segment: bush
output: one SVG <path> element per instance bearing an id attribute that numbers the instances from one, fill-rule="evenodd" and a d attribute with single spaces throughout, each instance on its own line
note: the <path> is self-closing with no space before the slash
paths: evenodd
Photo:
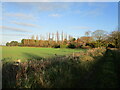
<path id="1" fill-rule="evenodd" d="M 93 44 L 95 48 L 100 47 L 106 47 L 107 45 L 107 43 L 103 42 L 96 42 Z"/>
<path id="2" fill-rule="evenodd" d="M 3 66 L 3 88 L 36 88 L 66 88 L 77 87 L 78 81 L 80 81 L 81 77 L 78 75 L 77 77 L 76 74 L 80 74 L 80 69 L 79 63 L 75 63 L 77 62 L 73 60 L 69 60 L 69 59 L 70 58 L 60 57 L 64 59 L 62 60 L 59 58 L 54 58 L 43 60 L 31 60 L 27 62 L 20 63 L 19 66 L 14 67 L 14 65 L 12 64 L 9 65 L 5 63 Z"/>
<path id="3" fill-rule="evenodd" d="M 60 48 L 60 45 L 56 45 L 58 44 L 51 46 L 54 48 Z"/>
<path id="4" fill-rule="evenodd" d="M 92 43 L 86 43 L 86 46 L 90 46 L 91 48 L 95 48 L 95 45 Z"/>
<path id="5" fill-rule="evenodd" d="M 82 48 L 83 45 L 76 45 L 76 48 Z"/>
<path id="6" fill-rule="evenodd" d="M 92 47 L 88 46 L 82 46 L 82 49 L 90 49 Z"/>
<path id="7" fill-rule="evenodd" d="M 75 48 L 77 47 L 73 44 L 69 44 L 68 47 L 69 48 Z"/>
<path id="8" fill-rule="evenodd" d="M 109 45 L 106 47 L 115 48 L 115 46 L 111 44 L 107 44 Z"/>
<path id="9" fill-rule="evenodd" d="M 67 48 L 69 46 L 65 45 L 60 45 L 60 48 Z"/>

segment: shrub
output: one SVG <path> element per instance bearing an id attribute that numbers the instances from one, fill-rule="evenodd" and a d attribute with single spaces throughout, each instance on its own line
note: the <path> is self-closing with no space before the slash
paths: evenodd
<path id="1" fill-rule="evenodd" d="M 88 46 L 82 46 L 82 49 L 90 49 L 92 47 Z"/>
<path id="2" fill-rule="evenodd" d="M 54 48 L 60 48 L 60 45 L 54 44 L 56 45 L 51 46 Z"/>
<path id="3" fill-rule="evenodd" d="M 5 64 L 4 65 L 3 70 L 4 68 L 3 77 L 3 88 L 10 88 L 8 87 L 15 88 L 57 88 L 72 87 L 76 87 L 77 82 L 80 81 L 80 76 L 76 76 L 76 74 L 80 74 L 80 69 L 79 64 L 72 60 L 69 60 L 69 58 L 62 57 L 60 58 L 54 58 L 43 60 L 33 60 L 26 62 L 20 63 L 19 66 L 13 67 L 15 66 L 12 63 L 11 65 Z M 13 77 L 11 76 L 14 75 Z M 6 74 L 7 72 L 7 76 Z M 62 58 L 64 59 L 61 59 Z M 17 67 L 17 70 L 16 68 Z"/>
<path id="4" fill-rule="evenodd" d="M 109 45 L 106 47 L 115 48 L 115 46 L 111 44 L 107 44 Z"/>
<path id="5" fill-rule="evenodd" d="M 86 46 L 90 46 L 91 48 L 95 48 L 95 45 L 92 43 L 86 43 L 85 47 Z"/>
<path id="6" fill-rule="evenodd" d="M 60 45 L 60 48 L 67 48 L 69 46 L 65 45 Z"/>
<path id="7" fill-rule="evenodd" d="M 85 61 L 93 61 L 95 59 L 89 55 L 83 55 L 85 56 L 81 56 L 80 59 L 80 60 Z"/>
<path id="8" fill-rule="evenodd" d="M 68 47 L 69 48 L 75 48 L 77 47 L 73 44 L 69 44 Z"/>

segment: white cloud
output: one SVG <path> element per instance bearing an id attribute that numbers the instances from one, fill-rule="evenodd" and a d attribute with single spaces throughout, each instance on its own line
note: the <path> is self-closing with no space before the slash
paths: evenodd
<path id="1" fill-rule="evenodd" d="M 69 8 L 70 3 L 66 3 L 52 2 L 54 3 L 48 2 L 39 2 L 35 3 L 37 2 L 29 3 L 23 2 L 21 3 L 16 3 L 17 7 L 22 10 L 22 9 L 25 10 L 23 9 L 28 10 L 30 10 L 30 12 L 37 12 L 41 13 L 43 11 L 58 11 L 56 12 L 66 10 Z M 21 7 L 22 7 L 22 8 L 21 9 Z"/>
<path id="2" fill-rule="evenodd" d="M 2 13 L 6 16 L 8 16 L 20 19 L 25 19 L 30 20 L 28 19 L 32 20 L 36 20 L 36 19 L 33 15 L 29 14 L 21 13 Z"/>
<path id="3" fill-rule="evenodd" d="M 55 13 L 57 14 L 51 14 L 48 16 L 56 17 L 60 17 L 62 15 Z"/>
<path id="4" fill-rule="evenodd" d="M 27 36 L 29 35 L 23 34 L 0 34 L 0 35 L 5 36 Z"/>
<path id="5" fill-rule="evenodd" d="M 0 29 L 5 30 L 15 31 L 20 32 L 32 32 L 29 30 L 18 28 L 6 26 L 0 26 Z"/>
<path id="6" fill-rule="evenodd" d="M 16 21 L 12 21 L 10 22 L 18 25 L 19 25 L 31 27 L 40 27 L 38 25 L 29 23 L 18 22 Z"/>

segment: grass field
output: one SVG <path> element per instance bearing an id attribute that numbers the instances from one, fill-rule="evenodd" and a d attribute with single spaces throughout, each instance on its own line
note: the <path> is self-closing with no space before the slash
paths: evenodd
<path id="1" fill-rule="evenodd" d="M 2 47 L 2 60 L 4 61 L 8 61 L 12 60 L 21 59 L 23 61 L 30 59 L 31 59 L 35 58 L 33 59 L 47 58 L 53 57 L 56 55 L 54 54 L 59 55 L 63 55 L 72 54 L 74 52 L 79 52 L 84 50 L 80 49 L 82 50 L 78 49 L 67 49 L 63 48 L 65 49 L 61 49 L 57 48 L 59 49 L 55 48 L 44 48 L 30 47 Z"/>

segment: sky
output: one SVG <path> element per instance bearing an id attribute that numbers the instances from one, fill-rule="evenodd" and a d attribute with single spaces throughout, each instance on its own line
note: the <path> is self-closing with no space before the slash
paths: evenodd
<path id="1" fill-rule="evenodd" d="M 2 9 L 2 16 L 0 19 L 2 21 L 0 28 L 2 28 L 2 32 L 0 32 L 0 35 L 2 35 L 2 40 L 1 44 L 4 45 L 5 45 L 6 42 L 15 41 L 21 41 L 21 39 L 29 38 L 33 35 L 38 35 L 38 36 L 42 35 L 44 36 L 48 35 L 49 31 L 51 33 L 55 33 L 57 30 L 60 34 L 62 31 L 66 34 L 72 35 L 74 37 L 80 37 L 85 35 L 83 34 L 87 31 L 91 31 L 93 32 L 96 30 L 104 30 L 108 32 L 110 32 L 116 29 L 118 25 L 118 3 L 116 2 L 3 2 L 0 6 Z"/>

